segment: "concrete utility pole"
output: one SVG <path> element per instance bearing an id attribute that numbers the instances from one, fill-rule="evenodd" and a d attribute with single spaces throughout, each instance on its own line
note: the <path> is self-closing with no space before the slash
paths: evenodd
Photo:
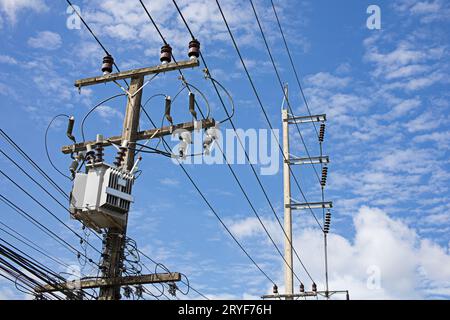
<path id="1" fill-rule="evenodd" d="M 291 201 L 291 189 L 290 176 L 289 163 L 284 160 L 283 165 L 284 200 L 284 227 L 287 237 L 285 237 L 285 261 L 287 262 L 285 265 L 285 286 L 286 300 L 293 300 L 289 296 L 294 294 L 293 283 L 293 259 L 292 252 L 293 254 L 292 243 L 292 214 L 290 205 Z M 282 106 L 282 116 L 283 146 L 284 159 L 289 159 L 290 157 L 289 135 L 288 110 Z M 285 89 L 285 96 L 288 100 L 288 88 L 286 84 Z"/>
<path id="2" fill-rule="evenodd" d="M 293 124 L 297 125 L 307 123 L 313 123 L 318 122 L 324 125 L 327 119 L 325 114 L 302 116 L 293 116 L 289 114 L 288 110 L 285 106 L 285 102 L 289 105 L 288 98 L 288 86 L 285 84 L 283 101 L 281 109 L 282 117 L 283 150 L 284 160 L 283 164 L 284 218 L 285 246 L 284 260 L 286 261 L 285 266 L 285 294 L 280 294 L 274 291 L 274 294 L 261 296 L 264 299 L 281 299 L 292 300 L 295 298 L 317 297 L 319 295 L 329 298 L 332 294 L 341 293 L 347 293 L 348 299 L 348 291 L 329 291 L 328 284 L 328 263 L 326 253 L 326 235 L 329 229 L 329 218 L 325 218 L 324 226 L 321 226 L 325 239 L 326 291 L 318 291 L 315 283 L 312 284 L 312 291 L 305 291 L 303 284 L 300 287 L 300 293 L 294 294 L 294 278 L 293 251 L 292 210 L 298 210 L 329 209 L 334 205 L 330 201 L 312 202 L 301 203 L 292 201 L 291 194 L 291 184 L 290 182 L 292 165 L 322 165 L 322 182 L 321 180 L 322 192 L 325 185 L 326 178 L 324 165 L 329 163 L 329 157 L 321 155 L 314 157 L 293 157 L 290 152 L 289 130 L 289 126 Z M 319 137 L 320 142 L 323 141 L 323 131 Z"/>
<path id="3" fill-rule="evenodd" d="M 78 80 L 74 83 L 77 88 L 125 79 L 131 79 L 131 84 L 127 91 L 128 101 L 121 135 L 108 138 L 99 142 L 89 141 L 62 147 L 62 153 L 67 154 L 86 150 L 88 145 L 109 146 L 113 144 L 120 144 L 124 141 L 128 141 L 128 148 L 124 159 L 121 164 L 121 169 L 130 172 L 135 162 L 135 156 L 136 142 L 140 140 L 154 139 L 170 135 L 177 129 L 192 131 L 196 128 L 210 128 L 216 125 L 214 119 L 202 119 L 200 125 L 194 121 L 138 132 L 142 96 L 145 76 L 151 74 L 158 74 L 180 69 L 198 67 L 200 62 L 195 58 L 190 60 L 173 63 L 167 63 L 152 67 L 131 70 Z M 104 300 L 120 300 L 120 289 L 122 285 L 169 282 L 181 281 L 180 273 L 168 273 L 145 275 L 129 277 L 122 277 L 122 267 L 127 227 L 127 215 L 126 217 L 125 226 L 121 228 L 108 228 L 106 231 L 103 256 L 102 277 L 94 279 L 79 281 L 80 289 L 89 288 L 100 288 L 99 299 Z M 73 285 L 73 283 L 64 283 L 35 289 L 40 292 L 58 291 Z"/>

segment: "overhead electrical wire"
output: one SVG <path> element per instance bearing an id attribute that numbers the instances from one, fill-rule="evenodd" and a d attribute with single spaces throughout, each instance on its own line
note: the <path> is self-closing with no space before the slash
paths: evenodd
<path id="1" fill-rule="evenodd" d="M 78 11 L 77 11 L 69 0 L 65 1 L 71 6 L 74 11 L 78 16 L 88 30 L 105 52 L 108 56 L 109 55 L 108 51 L 91 29 L 86 22 L 82 17 Z M 197 102 L 195 102 L 196 105 L 199 111 L 203 118 L 204 118 L 203 112 L 202 111 L 198 106 Z M 114 65 L 116 69 L 120 72 L 120 70 L 115 62 L 114 61 Z M 178 70 L 183 80 L 184 78 L 183 73 L 179 70 Z M 172 57 L 175 63 L 176 63 L 175 57 L 172 54 Z M 156 28 L 159 33 L 159 29 L 156 24 L 154 24 Z M 128 88 L 129 86 L 126 80 L 124 78 L 124 82 L 127 84 Z M 150 119 L 151 119 L 147 113 L 146 112 L 144 108 L 143 109 L 149 118 Z M 199 292 L 191 287 L 191 289 L 195 290 L 197 293 L 202 294 Z M 188 88 L 190 91 L 189 87 Z M 141 107 L 142 109 L 142 104 Z"/>
<path id="2" fill-rule="evenodd" d="M 200 51 L 200 56 L 205 67 L 207 71 L 207 77 L 211 80 L 217 94 L 222 104 L 224 110 L 227 115 L 231 125 L 238 138 L 240 144 L 250 165 L 254 175 L 257 180 L 260 187 L 279 225 L 283 231 L 286 238 L 290 243 L 297 258 L 310 279 L 314 282 L 309 272 L 305 266 L 299 255 L 288 236 L 277 214 L 259 177 L 254 167 L 249 158 L 249 156 L 244 146 L 242 141 L 237 133 L 236 128 L 232 120 L 232 116 L 228 112 L 226 108 L 222 98 L 217 88 L 216 83 L 210 74 L 211 72 L 208 68 L 204 56 Z M 172 0 L 187 29 L 193 39 L 195 39 L 195 37 L 178 5 L 175 0 Z"/>
<path id="3" fill-rule="evenodd" d="M 271 235 L 262 219 L 261 218 L 255 208 L 243 186 L 238 177 L 232 168 L 225 155 L 223 151 L 221 150 L 223 157 L 227 164 L 242 193 L 249 204 L 254 214 L 257 218 L 263 229 L 267 235 L 277 251 L 288 267 L 290 267 L 292 271 L 298 280 L 300 283 L 301 281 L 300 279 L 294 271 L 292 266 L 289 265 L 289 264 Z M 150 17 L 154 24 L 154 21 L 149 12 L 145 6 L 142 1 L 140 1 L 146 12 Z M 161 32 L 158 32 L 163 39 L 164 43 L 167 43 Z M 231 119 L 231 117 L 228 118 Z"/>
<path id="4" fill-rule="evenodd" d="M 96 104 L 95 106 L 91 108 L 83 118 L 81 122 L 81 133 L 83 142 L 85 142 L 84 125 L 86 120 L 92 112 L 96 110 L 97 108 L 101 106 L 105 103 L 118 97 L 122 96 L 126 96 L 125 92 L 121 94 L 117 94 L 109 97 Z"/>
<path id="5" fill-rule="evenodd" d="M 218 0 L 215 0 L 229 34 L 240 60 L 251 86 L 259 105 L 275 139 L 277 142 L 279 149 L 283 155 L 284 161 L 288 161 L 284 154 L 278 138 L 275 134 L 273 126 L 269 118 L 266 110 L 264 106 L 254 83 L 251 77 L 244 60 L 231 30 Z M 291 167 L 289 169 L 293 177 L 297 187 L 299 190 L 313 217 L 321 230 L 323 230 L 322 226 L 315 215 L 312 209 L 307 200 L 306 196 L 301 187 L 296 177 L 293 173 Z"/>
<path id="6" fill-rule="evenodd" d="M 204 196 L 200 189 L 199 189 L 186 170 L 178 158 L 177 160 L 185 174 L 189 177 L 188 178 L 197 190 L 205 202 L 210 208 L 222 224 L 222 225 L 243 250 L 251 260 L 264 275 L 275 285 L 275 282 L 269 277 L 267 275 L 256 263 L 253 259 L 237 240 L 212 207 L 209 202 Z M 258 218 L 264 229 L 275 246 L 279 252 L 280 252 L 276 244 L 259 216 L 245 191 L 242 186 L 242 185 L 232 169 L 233 175 L 241 188 L 241 190 Z M 139 0 L 144 9 L 152 22 L 157 29 L 157 25 L 151 16 L 144 3 L 140 0 Z M 159 30 L 158 32 L 164 43 L 168 43 L 167 42 Z M 230 169 L 231 167 L 227 161 Z M 164 143 L 166 141 L 163 139 Z M 281 255 L 284 259 L 282 253 Z"/>
<path id="7" fill-rule="evenodd" d="M 45 144 L 45 150 L 48 160 L 53 168 L 62 176 L 70 180 L 72 180 L 71 177 L 65 174 L 56 167 L 51 159 L 50 155 L 49 154 L 47 141 L 48 137 L 48 132 L 51 126 L 55 120 L 59 117 L 63 117 L 70 118 L 68 115 L 64 114 L 58 114 L 52 118 L 47 127 L 45 133 L 44 146 Z"/>
<path id="8" fill-rule="evenodd" d="M 310 110 L 309 105 L 300 80 L 289 48 L 281 24 L 277 11 L 274 4 L 273 0 L 271 0 L 271 3 L 273 11 L 277 21 L 278 26 L 289 58 L 290 64 L 293 70 L 298 86 L 302 96 L 309 115 L 312 120 L 312 114 Z M 314 122 L 313 120 L 312 123 L 318 138 L 319 134 Z"/>
<path id="9" fill-rule="evenodd" d="M 68 230 L 74 234 L 77 237 L 82 240 L 83 238 L 74 230 L 57 216 L 50 210 L 47 207 L 43 205 L 41 201 L 38 200 L 21 186 L 2 170 L 0 168 L 0 174 L 1 174 L 5 177 L 12 183 L 21 191 L 24 193 L 37 204 L 60 223 Z M 93 246 L 91 245 L 89 246 L 96 251 L 101 254 L 101 252 Z"/>
<path id="10" fill-rule="evenodd" d="M 0 128 L 0 134 L 5 140 L 7 142 L 28 162 L 29 162 L 36 171 L 40 174 L 64 197 L 68 200 L 69 200 L 69 196 L 65 192 L 53 179 L 48 176 L 45 172 L 26 152 L 15 143 L 13 139 L 9 136 Z"/>
<path id="11" fill-rule="evenodd" d="M 65 206 L 55 197 L 41 184 L 34 178 L 29 174 L 15 161 L 9 156 L 0 148 L 0 153 L 4 156 L 12 163 L 24 174 L 31 180 L 42 190 L 48 195 L 66 211 L 70 214 L 70 210 L 68 210 L 66 206 Z M 67 226 L 69 228 L 75 233 L 80 240 L 84 239 L 77 233 L 74 230 Z M 85 243 L 89 244 L 89 246 L 95 249 L 89 242 L 84 240 Z M 86 227 L 83 222 L 80 223 L 82 223 L 84 227 Z"/>
<path id="12" fill-rule="evenodd" d="M 263 275 L 273 284 L 275 285 L 275 283 L 259 265 L 237 239 L 225 223 L 211 204 L 207 199 L 204 194 L 199 188 L 195 182 L 179 160 L 180 159 L 176 159 L 180 167 L 191 183 L 204 201 L 219 221 L 223 227 L 236 243 L 238 246 Z M 156 128 L 156 125 L 146 112 L 145 113 L 152 125 Z M 168 147 L 168 144 L 163 137 L 162 139 L 163 143 Z"/>
<path id="13" fill-rule="evenodd" d="M 71 244 L 62 238 L 54 232 L 37 220 L 27 212 L 14 203 L 3 195 L 0 193 L 0 201 L 1 201 L 16 212 L 41 230 L 70 251 L 71 251 L 78 255 L 78 254 L 83 255 L 82 253 Z M 94 262 L 89 257 L 85 257 L 92 262 Z"/>
<path id="14" fill-rule="evenodd" d="M 264 32 L 259 18 L 256 9 L 252 0 L 249 0 L 263 40 L 269 56 L 277 78 L 280 88 L 283 93 L 290 112 L 293 117 L 296 117 L 293 109 L 291 106 L 290 101 L 286 92 L 283 85 L 280 74 L 277 67 L 273 56 L 268 43 Z M 298 123 L 294 121 L 296 128 L 301 140 L 306 152 L 308 158 L 309 158 L 311 166 L 313 169 L 317 178 L 319 184 L 320 186 L 321 181 L 311 157 L 310 153 L 299 127 Z"/>

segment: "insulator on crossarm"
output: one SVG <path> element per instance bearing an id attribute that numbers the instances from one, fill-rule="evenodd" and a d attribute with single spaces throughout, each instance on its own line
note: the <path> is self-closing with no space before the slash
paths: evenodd
<path id="1" fill-rule="evenodd" d="M 71 164 L 69 168 L 69 172 L 70 171 L 73 178 L 74 178 L 79 165 L 79 161 L 76 159 L 74 159 Z"/>
<path id="2" fill-rule="evenodd" d="M 85 157 L 87 165 L 88 164 L 92 164 L 93 160 L 94 158 L 95 160 L 95 153 L 92 148 L 92 146 L 91 144 L 87 144 L 86 147 L 86 152 Z"/>
<path id="3" fill-rule="evenodd" d="M 305 292 L 305 288 L 303 283 L 301 283 L 300 286 L 300 292 L 303 293 Z"/>
<path id="4" fill-rule="evenodd" d="M 193 40 L 189 42 L 189 48 L 188 55 L 190 59 L 199 58 L 200 54 L 200 43 L 198 40 L 194 39 Z"/>
<path id="5" fill-rule="evenodd" d="M 103 60 L 102 69 L 101 69 L 104 75 L 109 74 L 112 72 L 113 68 L 114 60 L 112 56 L 108 54 L 103 58 Z"/>
<path id="6" fill-rule="evenodd" d="M 327 179 L 328 169 L 328 167 L 324 166 L 322 170 L 322 174 L 321 185 L 323 187 L 325 187 Z"/>
<path id="7" fill-rule="evenodd" d="M 99 134 L 98 133 L 97 137 L 95 149 L 96 152 L 95 157 L 95 163 L 99 163 L 103 162 L 103 155 L 104 157 L 103 149 L 104 151 L 103 144 L 103 136 Z"/>
<path id="8" fill-rule="evenodd" d="M 166 44 L 161 47 L 160 60 L 162 64 L 166 64 L 171 62 L 172 56 L 172 49 L 170 45 L 168 44 Z"/>
<path id="9" fill-rule="evenodd" d="M 331 212 L 328 210 L 325 216 L 324 228 L 324 232 L 327 233 L 329 232 L 331 221 Z"/>
<path id="10" fill-rule="evenodd" d="M 273 286 L 273 294 L 278 294 L 278 287 L 275 283 Z"/>
<path id="11" fill-rule="evenodd" d="M 73 135 L 73 131 L 75 120 L 74 116 L 70 116 L 68 122 L 67 132 L 66 133 L 67 137 L 75 143 L 76 143 L 75 137 Z"/>
<path id="12" fill-rule="evenodd" d="M 325 128 L 325 124 L 321 124 L 320 126 L 319 137 L 319 142 L 323 142 L 324 140 Z"/>
<path id="13" fill-rule="evenodd" d="M 173 125 L 173 120 L 170 114 L 171 110 L 171 97 L 169 96 L 167 96 L 165 100 L 165 116 L 168 122 L 172 125 Z"/>
<path id="14" fill-rule="evenodd" d="M 189 92 L 189 111 L 194 118 L 195 119 L 197 120 L 197 114 L 195 110 L 195 94 L 191 92 Z"/>
<path id="15" fill-rule="evenodd" d="M 118 168 L 120 167 L 125 157 L 128 147 L 128 140 L 123 140 L 121 146 L 120 146 L 116 156 L 115 158 L 114 165 Z"/>
<path id="16" fill-rule="evenodd" d="M 314 282 L 312 285 L 312 290 L 313 292 L 317 292 L 317 286 Z"/>

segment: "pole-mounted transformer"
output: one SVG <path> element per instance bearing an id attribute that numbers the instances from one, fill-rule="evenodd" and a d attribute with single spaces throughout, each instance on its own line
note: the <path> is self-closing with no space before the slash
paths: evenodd
<path id="1" fill-rule="evenodd" d="M 131 193 L 134 180 L 133 174 L 125 170 L 120 167 L 123 157 L 127 149 L 127 142 L 123 143 L 119 149 L 120 159 L 116 158 L 116 165 L 110 165 L 103 161 L 103 137 L 97 134 L 97 140 L 94 146 L 94 151 L 91 145 L 88 146 L 86 155 L 84 155 L 86 163 L 86 173 L 76 171 L 79 159 L 75 159 L 73 163 L 73 187 L 70 197 L 70 212 L 72 217 L 83 222 L 86 225 L 96 230 L 108 228 L 121 228 L 125 227 L 130 206 L 133 201 Z"/>

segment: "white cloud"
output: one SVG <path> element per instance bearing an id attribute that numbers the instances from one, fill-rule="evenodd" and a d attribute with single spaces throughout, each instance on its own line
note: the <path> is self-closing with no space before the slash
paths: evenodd
<path id="1" fill-rule="evenodd" d="M 305 79 L 307 83 L 313 86 L 317 86 L 323 88 L 342 88 L 347 86 L 351 80 L 350 78 L 346 77 L 337 77 L 329 73 L 325 72 L 319 72 L 319 73 L 309 76 Z M 340 68 L 344 68 L 342 67 L 340 66 Z"/>
<path id="2" fill-rule="evenodd" d="M 161 179 L 160 182 L 162 185 L 169 186 L 178 186 L 180 184 L 179 180 L 170 178 L 163 178 L 165 179 Z"/>
<path id="3" fill-rule="evenodd" d="M 429 23 L 448 19 L 450 16 L 450 7 L 445 0 L 419 1 L 412 0 L 400 0 L 393 4 L 394 9 L 404 14 L 405 14 L 420 18 L 420 22 L 425 23 Z"/>
<path id="4" fill-rule="evenodd" d="M 123 114 L 119 111 L 112 107 L 106 105 L 102 105 L 98 107 L 97 107 L 96 111 L 103 119 L 107 121 L 112 118 L 123 118 Z"/>
<path id="5" fill-rule="evenodd" d="M 37 12 L 43 12 L 48 10 L 48 8 L 44 1 L 45 0 L 0 0 L 0 11 L 3 12 L 12 24 L 15 24 L 17 20 L 17 15 L 19 12 L 29 10 Z"/>
<path id="6" fill-rule="evenodd" d="M 355 231 L 354 237 L 350 240 L 334 233 L 329 234 L 329 254 L 330 286 L 332 290 L 348 289 L 352 299 L 395 299 L 424 298 L 432 292 L 445 289 L 450 285 L 450 272 L 446 266 L 450 264 L 450 257 L 446 249 L 428 239 L 420 238 L 417 233 L 402 221 L 393 219 L 382 210 L 374 208 L 361 207 L 353 220 Z M 318 284 L 323 287 L 323 256 L 316 253 L 324 251 L 320 233 L 313 229 L 303 227 L 294 229 L 294 244 L 308 269 Z M 240 237 L 254 237 L 262 235 L 262 230 L 256 226 L 255 221 L 251 219 L 236 220 L 232 230 L 239 233 Z M 380 271 L 379 288 L 367 286 L 373 271 Z M 302 274 L 300 266 L 296 265 L 297 274 Z M 424 279 L 434 284 L 424 286 Z M 277 278 L 282 279 L 283 275 L 280 273 Z"/>
<path id="7" fill-rule="evenodd" d="M 14 58 L 10 56 L 6 55 L 0 55 L 0 63 L 9 64 L 13 65 L 17 64 L 17 60 Z"/>
<path id="8" fill-rule="evenodd" d="M 432 113 L 428 111 L 420 115 L 414 119 L 406 123 L 406 128 L 407 126 L 408 131 L 413 133 L 421 131 L 426 131 L 434 129 L 438 127 L 439 127 L 441 121 L 435 117 Z"/>
<path id="9" fill-rule="evenodd" d="M 57 49 L 61 46 L 62 42 L 61 36 L 57 33 L 49 31 L 41 31 L 34 37 L 29 38 L 27 43 L 31 47 L 35 48 L 39 48 L 49 50 L 53 50 Z"/>

